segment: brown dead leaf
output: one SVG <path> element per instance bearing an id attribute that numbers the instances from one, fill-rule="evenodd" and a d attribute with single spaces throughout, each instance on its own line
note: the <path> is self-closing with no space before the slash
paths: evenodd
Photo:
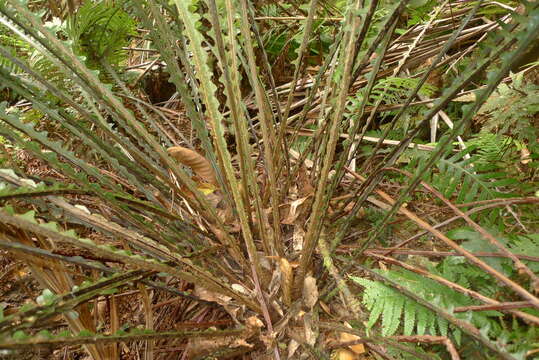
<path id="1" fill-rule="evenodd" d="M 271 277 L 268 283 L 267 288 L 269 298 L 275 298 L 276 296 L 280 291 L 282 287 L 283 280 L 282 278 L 282 274 L 279 268 L 276 268 L 276 269 L 272 271 L 268 271 L 268 275 L 270 272 L 271 276 Z"/>
<path id="2" fill-rule="evenodd" d="M 250 344 L 245 341 L 245 339 L 239 338 L 241 339 L 237 339 L 229 345 L 230 348 L 245 347 L 252 348 L 255 346 L 252 344 Z"/>
<path id="3" fill-rule="evenodd" d="M 227 296 L 210 291 L 195 284 L 193 295 L 197 296 L 203 300 L 215 302 L 223 306 L 224 310 L 237 322 L 239 317 L 240 319 L 243 312 L 242 308 L 233 302 L 232 303 L 232 298 Z"/>
<path id="4" fill-rule="evenodd" d="M 310 196 L 314 194 L 314 188 L 311 184 L 310 179 L 309 172 L 306 166 L 302 164 L 298 172 L 297 182 L 298 186 L 298 193 L 300 197 L 306 197 Z"/>
<path id="5" fill-rule="evenodd" d="M 326 304 L 322 301 L 319 302 L 319 303 L 321 307 L 328 315 L 333 316 L 331 313 L 331 310 L 327 304 Z"/>
<path id="6" fill-rule="evenodd" d="M 282 308 L 278 302 L 274 300 L 272 300 L 270 304 L 277 313 L 278 315 L 282 317 L 284 316 L 284 312 Z"/>
<path id="7" fill-rule="evenodd" d="M 292 247 L 294 252 L 301 252 L 303 248 L 303 242 L 305 234 L 305 232 L 303 228 L 299 225 L 295 225 L 292 240 Z"/>
<path id="8" fill-rule="evenodd" d="M 339 360 L 355 360 L 357 359 L 357 355 L 352 352 L 352 351 L 345 349 L 338 349 L 334 354 L 332 357 L 332 359 Z"/>
<path id="9" fill-rule="evenodd" d="M 339 342 L 343 343 L 357 341 L 361 339 L 359 336 L 345 332 L 340 332 L 339 335 Z M 365 349 L 364 344 L 355 344 L 357 345 L 352 345 L 348 346 L 346 350 L 358 355 L 365 353 Z M 352 329 L 352 327 L 349 323 L 345 321 L 343 324 L 346 328 Z"/>
<path id="10" fill-rule="evenodd" d="M 317 336 L 317 334 L 314 328 L 315 327 L 313 323 L 312 315 L 310 312 L 309 314 L 305 314 L 304 318 L 303 316 L 305 335 L 305 342 L 311 346 L 314 346 L 316 342 Z"/>
<path id="11" fill-rule="evenodd" d="M 182 164 L 191 168 L 193 171 L 200 179 L 209 184 L 217 185 L 217 182 L 214 170 L 210 163 L 206 158 L 195 151 L 190 149 L 179 146 L 175 146 L 177 147 L 172 147 L 167 150 L 169 154 Z"/>
<path id="12" fill-rule="evenodd" d="M 303 204 L 308 197 L 309 196 L 292 201 L 290 204 L 290 208 L 289 212 L 284 220 L 281 221 L 282 224 L 291 225 L 293 225 L 299 215 L 298 207 Z"/>
<path id="13" fill-rule="evenodd" d="M 288 347 L 288 359 L 292 358 L 294 354 L 298 348 L 300 344 L 296 341 L 292 339 L 293 340 L 290 340 Z"/>
<path id="14" fill-rule="evenodd" d="M 342 331 L 339 338 L 340 342 L 348 342 L 357 341 L 361 339 L 359 336 L 343 332 Z M 365 348 L 363 344 L 358 344 L 354 345 L 348 346 L 348 350 L 349 349 L 354 353 L 359 355 L 365 353 Z"/>
<path id="15" fill-rule="evenodd" d="M 312 309 L 318 300 L 319 296 L 315 278 L 311 276 L 307 276 L 304 281 L 303 292 L 303 300 L 304 304 L 307 308 Z"/>
<path id="16" fill-rule="evenodd" d="M 291 296 L 292 292 L 293 280 L 293 271 L 292 267 L 288 261 L 288 260 L 284 258 L 280 258 L 279 263 L 279 268 L 282 274 L 282 280 L 283 300 L 286 305 L 290 306 L 292 301 Z"/>
<path id="17" fill-rule="evenodd" d="M 246 326 L 249 328 L 262 328 L 264 325 L 262 321 L 255 316 L 252 316 L 248 318 L 246 322 Z"/>
<path id="18" fill-rule="evenodd" d="M 101 324 L 105 324 L 106 320 L 107 312 L 107 303 L 106 298 L 102 297 L 101 297 L 97 299 L 97 305 L 94 309 L 94 315 L 98 315 L 97 316 L 98 319 Z"/>
<path id="19" fill-rule="evenodd" d="M 270 334 L 266 333 L 261 333 L 263 334 L 260 334 L 259 338 L 264 344 L 267 349 L 270 349 L 274 347 L 275 345 L 276 334 L 274 333 Z"/>
<path id="20" fill-rule="evenodd" d="M 520 151 L 520 162 L 524 165 L 529 164 L 527 163 L 531 162 L 531 154 L 529 150 L 524 146 Z"/>
<path id="21" fill-rule="evenodd" d="M 264 327 L 264 323 L 257 317 L 256 316 L 252 316 L 246 319 L 245 326 L 244 338 L 249 338 L 259 333 L 259 337 L 263 342 L 264 340 L 260 334 L 260 330 Z M 265 334 L 266 337 L 269 334 Z"/>
<path id="22" fill-rule="evenodd" d="M 234 290 L 239 293 L 249 296 L 251 296 L 251 295 L 250 291 L 243 286 L 244 285 L 238 284 L 232 284 L 231 287 Z"/>
<path id="23" fill-rule="evenodd" d="M 217 304 L 223 305 L 228 304 L 231 300 L 232 298 L 224 295 L 213 292 L 199 286 L 195 285 L 195 288 L 193 294 L 199 298 L 203 300 L 214 302 L 219 303 Z"/>
<path id="24" fill-rule="evenodd" d="M 222 348 L 229 348 L 246 347 L 251 348 L 254 346 L 246 341 L 259 332 L 261 327 L 263 327 L 263 323 L 255 316 L 250 316 L 245 323 L 245 329 L 240 336 L 229 336 L 209 339 L 199 338 L 190 338 L 185 350 L 187 359 L 190 359 L 210 354 L 216 350 Z"/>
<path id="25" fill-rule="evenodd" d="M 452 100 L 452 101 L 457 102 L 474 102 L 476 99 L 475 93 L 466 93 L 468 94 L 464 94 L 453 99 Z"/>
<path id="26" fill-rule="evenodd" d="M 205 339 L 195 338 L 190 338 L 187 345 L 185 349 L 186 358 L 191 359 L 201 357 L 208 355 L 217 350 L 223 348 L 235 348 L 245 346 L 251 348 L 254 346 L 246 342 L 245 338 L 224 337 L 222 338 Z"/>
<path id="27" fill-rule="evenodd" d="M 207 355 L 216 350 L 222 347 L 228 346 L 231 342 L 230 339 L 224 338 L 206 339 L 194 338 L 190 338 L 185 349 L 185 357 L 188 359 L 192 359 L 198 357 Z"/>

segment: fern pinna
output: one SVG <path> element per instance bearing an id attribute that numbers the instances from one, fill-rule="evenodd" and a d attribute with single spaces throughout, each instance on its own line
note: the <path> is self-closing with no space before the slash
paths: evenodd
<path id="1" fill-rule="evenodd" d="M 426 334 L 447 336 L 450 330 L 452 336 L 459 338 L 461 334 L 459 330 L 449 326 L 448 322 L 430 310 L 392 288 L 379 282 L 355 276 L 349 277 L 363 287 L 362 302 L 370 312 L 367 325 L 370 329 L 382 317 L 382 335 L 391 336 L 398 332 L 407 335 L 417 334 L 422 335 Z M 381 273 L 390 279 L 400 283 L 420 297 L 445 309 L 478 304 L 468 297 L 430 279 L 426 279 L 422 276 L 405 270 L 389 270 Z M 493 310 L 485 312 L 476 312 L 460 316 L 464 318 L 471 316 L 471 321 L 481 329 L 502 314 Z"/>
<path id="2" fill-rule="evenodd" d="M 458 204 L 464 204 L 473 202 L 514 196 L 519 184 L 517 180 L 508 174 L 505 168 L 490 165 L 485 167 L 485 156 L 491 156 L 492 152 L 487 155 L 476 145 L 471 145 L 463 150 L 456 152 L 448 152 L 440 158 L 436 165 L 437 170 L 423 175 L 423 180 L 438 190 L 444 197 L 453 201 Z M 412 160 L 409 166 L 414 169 L 427 160 L 428 155 L 421 151 L 412 151 Z M 490 213 L 491 221 L 499 215 L 499 210 L 492 210 Z"/>

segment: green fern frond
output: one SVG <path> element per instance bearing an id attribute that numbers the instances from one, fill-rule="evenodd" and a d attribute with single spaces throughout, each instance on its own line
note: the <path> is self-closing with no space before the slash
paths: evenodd
<path id="1" fill-rule="evenodd" d="M 63 89 L 67 87 L 68 83 L 64 74 L 41 52 L 33 47 L 30 43 L 25 41 L 13 34 L 7 35 L 3 34 L 6 28 L 0 26 L 0 45 L 14 57 L 25 60 L 32 69 L 40 74 L 46 79 L 53 82 Z M 12 73 L 19 74 L 25 72 L 10 59 L 0 55 L 0 66 Z M 48 28 L 55 27 L 60 33 L 62 29 L 57 23 L 48 23 Z"/>
<path id="2" fill-rule="evenodd" d="M 471 289 L 472 284 L 485 284 L 481 288 L 484 292 L 486 284 L 492 284 L 492 279 L 483 271 L 475 267 L 469 265 L 463 257 L 448 257 L 439 265 L 437 273 L 449 280 Z M 492 293 L 489 290 L 488 293 Z"/>
<path id="3" fill-rule="evenodd" d="M 381 319 L 382 335 L 390 336 L 398 332 L 399 326 L 402 326 L 401 334 L 408 335 L 416 334 L 420 335 L 429 334 L 434 335 L 439 334 L 445 336 L 449 333 L 449 324 L 445 319 L 441 318 L 434 312 L 395 290 L 379 282 L 363 278 L 351 276 L 352 280 L 364 287 L 362 302 L 370 313 L 366 327 L 370 328 Z M 464 295 L 442 285 L 434 281 L 404 270 L 391 270 L 383 273 L 389 278 L 401 284 L 411 291 L 428 301 L 437 303 L 441 307 L 447 309 L 462 306 L 472 305 L 473 301 Z M 497 311 L 471 314 L 473 322 L 481 326 L 491 323 L 490 317 L 496 317 L 500 315 Z"/>
<path id="4" fill-rule="evenodd" d="M 477 146 L 471 146 L 463 150 L 453 154 L 450 153 L 440 159 L 436 165 L 439 172 L 424 176 L 424 180 L 433 186 L 443 194 L 447 199 L 454 199 L 456 203 L 463 203 L 511 196 L 511 194 L 506 192 L 502 192 L 498 189 L 508 186 L 516 184 L 517 180 L 510 177 L 503 171 L 489 168 L 488 171 L 484 168 L 478 167 L 474 165 L 481 162 L 483 157 L 473 152 L 477 150 Z M 421 164 L 428 155 L 418 151 L 413 151 L 412 153 L 416 161 L 412 161 L 411 168 L 417 168 L 417 164 Z"/>
<path id="5" fill-rule="evenodd" d="M 387 105 L 399 103 L 408 96 L 409 92 L 413 90 L 418 84 L 421 79 L 418 78 L 387 77 L 377 81 L 371 92 L 367 105 L 372 106 L 378 101 L 382 99 L 382 103 Z M 353 112 L 356 107 L 358 107 L 364 94 L 360 91 L 353 97 L 351 97 L 348 107 L 348 112 Z M 418 92 L 420 95 L 431 96 L 435 93 L 437 89 L 435 86 L 428 84 L 424 84 Z"/>
<path id="6" fill-rule="evenodd" d="M 509 246 L 512 253 L 519 254 L 539 254 L 539 232 L 534 234 L 524 235 L 517 236 Z M 537 273 L 539 272 L 539 262 L 529 261 L 523 260 L 531 270 Z"/>
<path id="7" fill-rule="evenodd" d="M 277 10 L 277 6 L 275 3 L 271 3 L 269 4 L 265 4 L 261 6 L 259 12 L 260 10 L 261 15 L 269 17 L 275 17 L 279 15 L 278 8 Z"/>
<path id="8" fill-rule="evenodd" d="M 505 134 L 510 130 L 512 135 L 518 139 L 532 143 L 536 141 L 539 134 L 538 129 L 533 126 L 533 119 L 539 112 L 539 86 L 525 79 L 524 73 L 518 73 L 511 76 L 513 82 L 510 84 L 501 83 L 496 90 L 479 110 L 479 114 L 490 115 L 487 121 L 483 126 L 483 132 L 494 132 L 497 134 Z"/>
<path id="9" fill-rule="evenodd" d="M 474 165 L 480 170 L 486 171 L 506 167 L 507 163 L 512 161 L 516 161 L 515 156 L 516 147 L 512 138 L 507 136 L 499 135 L 482 131 L 465 143 L 469 146 L 473 146 L 476 150 L 478 157 Z"/>
<path id="10" fill-rule="evenodd" d="M 462 247 L 471 252 L 496 252 L 498 251 L 496 247 L 492 245 L 477 232 L 467 227 L 450 230 L 447 234 L 452 240 L 460 240 Z M 486 258 L 485 262 L 499 271 L 505 272 L 503 264 L 507 259 L 499 258 Z M 507 246 L 508 244 L 508 239 L 499 235 L 495 237 L 501 244 Z M 471 272 L 467 275 L 473 275 Z M 494 231 L 493 234 L 497 234 Z"/>
<path id="11" fill-rule="evenodd" d="M 404 324 L 403 333 L 406 335 L 411 335 L 417 323 L 417 334 L 423 334 L 428 324 L 434 320 L 434 314 L 427 309 L 387 286 L 379 282 L 357 277 L 350 278 L 364 287 L 363 298 L 363 303 L 370 312 L 367 327 L 370 328 L 377 322 L 382 314 L 382 335 L 387 336 L 394 335 L 401 323 L 401 318 L 404 317 Z"/>
<path id="12" fill-rule="evenodd" d="M 106 59 L 111 65 L 117 65 L 126 59 L 127 53 L 122 48 L 128 45 L 128 37 L 135 34 L 136 26 L 135 22 L 132 17 L 118 5 L 114 5 L 110 2 L 100 2 L 88 1 L 77 11 L 76 15 L 69 20 L 65 29 L 69 36 L 73 41 L 75 51 L 80 55 L 86 56 L 87 60 L 87 65 L 94 68 L 98 67 L 101 60 Z"/>
<path id="13" fill-rule="evenodd" d="M 478 291 L 488 296 L 493 296 L 499 289 L 490 275 L 467 263 L 463 257 L 450 257 L 445 259 L 436 269 L 430 269 L 434 272 L 450 280 L 458 283 L 464 286 Z M 502 234 L 498 234 L 493 228 L 489 231 L 495 235 L 498 241 L 513 253 L 519 255 L 539 254 L 539 234 L 520 235 L 506 236 Z M 461 246 L 471 252 L 491 252 L 495 253 L 499 251 L 478 233 L 469 228 L 460 228 L 449 231 L 447 234 L 451 239 L 461 241 Z M 509 276 L 513 274 L 514 270 L 511 260 L 505 258 L 495 257 L 485 257 L 484 261 L 497 270 L 504 273 Z M 539 265 L 537 262 L 522 260 L 529 266 L 532 271 L 539 272 Z"/>
<path id="14" fill-rule="evenodd" d="M 3 34 L 3 27 L 0 27 L 0 45 L 8 50 L 12 55 L 21 54 L 28 54 L 32 53 L 32 48 L 25 42 L 20 40 L 14 36 L 10 36 Z M 19 73 L 23 71 L 21 69 L 9 59 L 2 56 L 0 56 L 0 67 L 4 68 L 8 70 L 13 73 Z"/>
<path id="15" fill-rule="evenodd" d="M 406 298 L 394 293 L 390 293 L 388 298 L 386 298 L 386 302 L 384 302 L 390 306 L 386 306 L 382 314 L 382 336 L 389 336 L 395 333 L 400 325 L 400 321 L 404 307 L 404 305 L 407 300 Z"/>
<path id="16" fill-rule="evenodd" d="M 387 104 L 394 104 L 400 102 L 402 98 L 407 96 L 409 92 L 417 86 L 420 80 L 419 78 L 386 77 L 382 79 L 375 84 L 371 94 L 371 98 L 368 102 L 372 105 L 382 97 L 384 97 L 384 102 Z M 421 95 L 432 96 L 438 88 L 430 84 L 424 84 L 420 89 L 418 93 Z"/>

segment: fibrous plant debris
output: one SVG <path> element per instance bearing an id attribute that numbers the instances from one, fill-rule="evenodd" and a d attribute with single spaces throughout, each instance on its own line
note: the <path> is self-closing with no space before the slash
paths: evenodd
<path id="1" fill-rule="evenodd" d="M 539 318 L 536 216 L 531 210 L 539 201 L 530 184 L 536 181 L 537 133 L 530 121 L 538 110 L 532 96 L 537 84 L 523 79 L 537 64 L 520 67 L 539 38 L 539 7 L 538 2 L 368 1 L 253 4 L 248 1 L 145 1 L 30 4 L 9 0 L 0 1 L 0 118 L 1 167 L 0 172 L 0 237 L 1 259 L 0 356 L 31 358 L 46 349 L 48 358 L 141 359 L 253 358 L 422 359 L 434 355 L 453 359 L 516 359 L 536 355 Z M 519 119 L 501 114 L 508 93 L 526 116 Z M 481 125 L 490 120 L 509 119 L 506 127 Z M 284 28 L 295 34 L 285 41 L 276 33 Z M 287 50 L 275 57 L 274 45 Z M 484 130 L 468 134 L 473 125 Z"/>

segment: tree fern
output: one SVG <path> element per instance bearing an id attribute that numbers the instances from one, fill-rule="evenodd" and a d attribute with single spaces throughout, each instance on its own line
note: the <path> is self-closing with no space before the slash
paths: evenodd
<path id="1" fill-rule="evenodd" d="M 25 198 L 45 196 L 56 194 L 81 193 L 82 192 L 71 185 L 57 184 L 50 185 L 42 184 L 34 184 L 32 180 L 27 180 L 30 186 L 26 187 L 13 187 L 1 181 L 2 174 L 15 175 L 11 169 L 0 169 L 0 201 L 16 198 Z"/>
<path id="2" fill-rule="evenodd" d="M 112 13 L 108 3 L 91 2 L 74 17 L 64 37 L 61 23 L 54 21 L 44 27 L 41 15 L 35 15 L 20 0 L 0 0 L 0 18 L 14 21 L 6 26 L 37 48 L 70 79 L 77 91 L 65 91 L 32 69 L 27 57 L 18 55 L 11 60 L 25 68 L 26 82 L 3 67 L 0 71 L 0 86 L 9 87 L 47 116 L 48 123 L 60 126 L 68 136 L 83 141 L 85 149 L 56 141 L 56 136 L 26 123 L 5 103 L 0 104 L 0 134 L 48 164 L 96 204 L 87 212 L 76 207 L 77 197 L 59 197 L 61 189 L 47 197 L 35 198 L 51 188 L 22 182 L 23 175 L 6 190 L 5 199 L 17 197 L 17 208 L 6 206 L 0 211 L 2 234 L 14 241 L 0 241 L 8 251 L 59 257 L 47 248 L 23 247 L 35 239 L 68 245 L 104 260 L 91 269 L 120 275 L 84 294 L 70 289 L 53 292 L 69 301 L 60 303 L 44 292 L 40 310 L 66 313 L 109 288 L 145 281 L 131 276 L 156 276 L 163 272 L 175 285 L 183 283 L 205 291 L 215 299 L 226 297 L 226 305 L 219 308 L 233 316 L 229 333 L 243 330 L 231 328 L 254 319 L 265 326 L 252 337 L 256 345 L 245 351 L 272 350 L 276 358 L 290 330 L 297 331 L 293 306 L 317 297 L 301 294 L 314 277 L 319 290 L 337 285 L 343 296 L 356 300 L 340 274 L 346 271 L 340 259 L 324 262 L 332 276 L 310 275 L 317 255 L 315 251 L 329 233 L 336 234 L 336 247 L 350 232 L 350 222 L 335 222 L 333 200 L 350 182 L 340 182 L 350 153 L 337 146 L 341 128 L 346 126 L 345 106 L 360 74 L 372 79 L 379 78 L 379 69 L 371 70 L 366 65 L 376 49 L 388 46 L 406 1 L 395 3 L 383 18 L 374 40 L 366 38 L 365 1 L 350 2 L 335 44 L 335 60 L 327 59 L 322 69 L 331 69 L 328 77 L 320 73 L 305 106 L 305 114 L 319 104 L 322 121 L 330 109 L 328 126 L 316 140 L 316 149 L 307 149 L 315 162 L 307 175 L 316 187 L 309 194 L 313 199 L 302 216 L 301 254 L 291 253 L 290 226 L 281 224 L 280 206 L 298 195 L 298 186 L 289 186 L 303 163 L 288 160 L 287 121 L 273 112 L 279 99 L 266 89 L 271 70 L 255 31 L 257 25 L 251 18 L 252 5 L 249 1 L 199 2 L 194 11 L 191 3 L 175 0 L 173 5 L 160 1 L 133 2 L 138 15 L 153 38 L 152 46 L 160 52 L 188 109 L 189 120 L 198 118 L 206 155 L 212 154 L 223 204 L 232 220 L 203 193 L 185 170 L 168 153 L 149 125 L 152 117 L 143 112 L 134 114 L 126 98 L 129 92 L 109 64 L 121 63 L 121 48 L 129 34 L 117 23 L 116 14 L 127 14 L 118 5 Z M 372 310 L 371 329 L 380 318 L 384 335 L 396 333 L 401 325 L 406 333 L 459 334 L 444 322 L 399 293 L 364 282 L 373 289 L 367 299 Z M 525 29 L 512 31 L 500 46 L 478 55 L 477 66 L 471 67 L 443 93 L 423 122 L 439 111 L 482 70 L 511 45 L 520 51 L 536 36 L 539 26 L 531 20 Z M 474 303 L 446 288 L 406 272 L 390 271 L 387 275 L 426 299 L 422 305 L 435 310 Z M 488 324 L 494 313 L 463 314 L 473 322 L 452 324 L 506 360 L 513 357 L 471 326 Z M 359 208 L 382 180 L 383 168 L 390 167 L 415 135 L 410 133 L 360 188 L 355 206 Z M 28 323 L 5 317 L 0 327 L 1 343 L 9 343 L 12 330 L 37 332 L 36 323 L 48 320 L 41 312 Z M 411 91 L 403 81 L 388 80 L 380 86 L 393 92 L 384 102 L 412 100 L 422 82 Z M 280 282 L 281 274 L 262 260 L 277 261 L 299 260 L 291 281 Z M 508 51 L 494 77 L 487 83 L 486 95 L 503 78 L 509 65 L 516 59 L 516 52 Z M 440 148 L 446 149 L 461 127 L 467 125 L 485 96 L 480 96 Z M 263 140 L 257 155 L 248 132 L 249 120 L 255 115 Z M 472 10 L 442 48 L 440 59 L 453 46 L 460 33 L 474 16 Z M 389 219 L 405 198 L 398 197 L 371 237 L 388 230 Z M 243 78 L 255 93 L 256 103 L 248 108 L 242 100 Z M 115 80 L 115 87 L 103 83 L 95 68 L 101 66 Z M 230 143 L 223 122 L 233 123 L 235 146 Z M 315 337 L 307 350 L 319 351 L 325 345 Z M 65 257 L 54 259 L 87 268 L 87 264 Z M 305 314 L 305 335 L 313 330 L 308 321 L 317 311 Z M 421 171 L 428 172 L 443 150 L 438 151 Z M 354 300 L 344 304 L 350 313 L 359 313 Z M 83 227 L 71 227 L 72 216 L 85 223 Z M 99 355 L 96 350 L 91 356 L 97 360 L 116 357 Z M 35 309 L 24 308 L 18 315 L 26 316 Z M 405 189 L 409 194 L 415 189 L 414 180 Z M 48 102 L 47 93 L 52 93 L 58 102 Z M 50 207 L 33 206 L 40 200 Z M 221 75 L 209 65 L 215 61 Z M 113 25 L 119 31 L 118 38 L 111 31 Z M 189 256 L 196 252 L 213 256 Z M 260 61 L 268 71 L 259 71 Z M 256 57 L 255 47 L 264 55 Z M 324 260 L 334 260 L 329 252 Z M 176 341 L 184 339 L 175 332 Z M 148 315 L 156 306 L 148 306 Z M 66 213 L 56 214 L 57 207 Z"/>

